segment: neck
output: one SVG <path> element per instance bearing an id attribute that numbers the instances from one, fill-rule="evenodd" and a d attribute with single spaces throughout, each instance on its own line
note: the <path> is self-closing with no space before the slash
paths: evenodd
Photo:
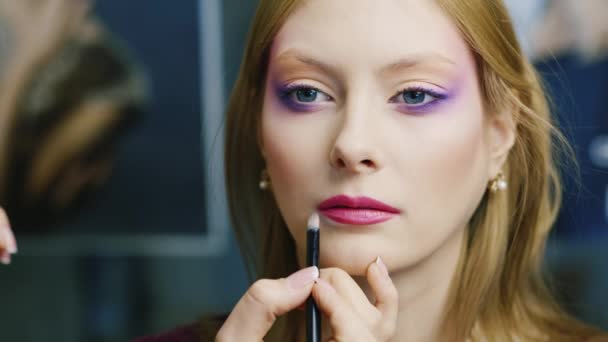
<path id="1" fill-rule="evenodd" d="M 446 341 L 446 336 L 450 336 L 449 332 L 444 331 L 444 317 L 452 280 L 458 264 L 465 231 L 460 231 L 451 237 L 433 254 L 413 266 L 391 272 L 391 277 L 399 293 L 399 311 L 396 334 L 392 341 L 426 342 L 431 341 Z M 358 279 L 358 283 L 363 286 L 366 293 L 370 291 L 365 279 Z"/>

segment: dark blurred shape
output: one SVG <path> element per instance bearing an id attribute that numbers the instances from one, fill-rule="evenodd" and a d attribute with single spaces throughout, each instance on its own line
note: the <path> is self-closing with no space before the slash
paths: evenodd
<path id="1" fill-rule="evenodd" d="M 79 208 L 96 189 L 103 184 L 111 172 L 113 157 L 118 141 L 135 122 L 144 111 L 145 89 L 141 73 L 129 57 L 124 46 L 98 23 L 91 20 L 86 34 L 76 36 L 66 42 L 39 71 L 20 99 L 16 121 L 8 143 L 8 178 L 4 204 L 17 231 L 36 230 L 58 222 Z"/>
<path id="2" fill-rule="evenodd" d="M 155 236 L 159 234 L 177 236 L 193 241 L 209 233 L 206 216 L 208 185 L 205 176 L 213 163 L 212 156 L 205 152 L 205 148 L 212 149 L 206 144 L 207 134 L 204 118 L 208 115 L 222 115 L 221 111 L 214 113 L 204 112 L 206 101 L 203 94 L 203 73 L 201 69 L 202 37 L 200 33 L 198 0 L 185 0 L 178 3 L 164 0 L 148 0 L 143 1 L 96 1 L 95 12 L 105 26 L 125 42 L 136 59 L 145 66 L 146 80 L 149 87 L 149 98 L 144 121 L 129 133 L 115 156 L 116 163 L 111 176 L 107 183 L 74 218 L 58 226 L 56 230 L 70 235 Z M 215 145 L 218 151 L 222 140 L 217 138 Z M 166 243 L 156 250 L 170 248 Z M 224 197 L 220 191 L 216 197 Z M 146 244 L 140 243 L 137 248 Z"/>

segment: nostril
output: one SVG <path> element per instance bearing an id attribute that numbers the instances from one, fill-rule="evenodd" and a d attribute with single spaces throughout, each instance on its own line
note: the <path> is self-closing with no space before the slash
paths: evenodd
<path id="1" fill-rule="evenodd" d="M 371 160 L 367 159 L 365 160 L 363 160 L 362 163 L 368 167 L 373 167 L 374 165 L 374 164 Z"/>
<path id="2" fill-rule="evenodd" d="M 346 166 L 346 164 L 343 159 L 339 158 L 337 161 L 337 163 L 338 167 L 342 168 Z"/>

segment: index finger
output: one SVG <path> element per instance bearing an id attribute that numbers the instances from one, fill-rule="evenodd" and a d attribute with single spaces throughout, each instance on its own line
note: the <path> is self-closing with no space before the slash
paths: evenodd
<path id="1" fill-rule="evenodd" d="M 320 276 L 317 267 L 309 267 L 296 272 L 287 278 L 277 279 L 264 279 L 256 281 L 241 298 L 218 333 L 215 341 L 261 341 L 268 332 L 278 317 L 296 308 L 308 298 L 311 292 L 314 281 Z"/>
<path id="2" fill-rule="evenodd" d="M 375 262 L 368 267 L 367 274 L 368 282 L 374 293 L 376 299 L 375 306 L 382 314 L 385 320 L 390 322 L 396 320 L 398 309 L 398 292 L 390 276 L 387 268 L 382 259 L 378 256 Z"/>
<path id="3" fill-rule="evenodd" d="M 370 327 L 365 324 L 362 320 L 352 309 L 345 299 L 341 297 L 333 286 L 323 278 L 319 278 L 313 289 L 312 293 L 316 303 L 328 319 L 333 335 L 332 341 L 373 341 L 375 340 L 370 331 Z"/>

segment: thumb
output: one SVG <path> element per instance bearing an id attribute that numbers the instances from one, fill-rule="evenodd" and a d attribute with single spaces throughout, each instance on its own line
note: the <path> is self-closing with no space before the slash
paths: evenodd
<path id="1" fill-rule="evenodd" d="M 247 291 L 239 301 L 218 333 L 216 341 L 261 341 L 268 332 L 278 317 L 298 307 L 310 296 L 314 282 L 319 276 L 319 271 L 317 267 L 308 267 L 292 274 L 289 277 L 275 280 L 263 279 L 256 281 Z"/>

